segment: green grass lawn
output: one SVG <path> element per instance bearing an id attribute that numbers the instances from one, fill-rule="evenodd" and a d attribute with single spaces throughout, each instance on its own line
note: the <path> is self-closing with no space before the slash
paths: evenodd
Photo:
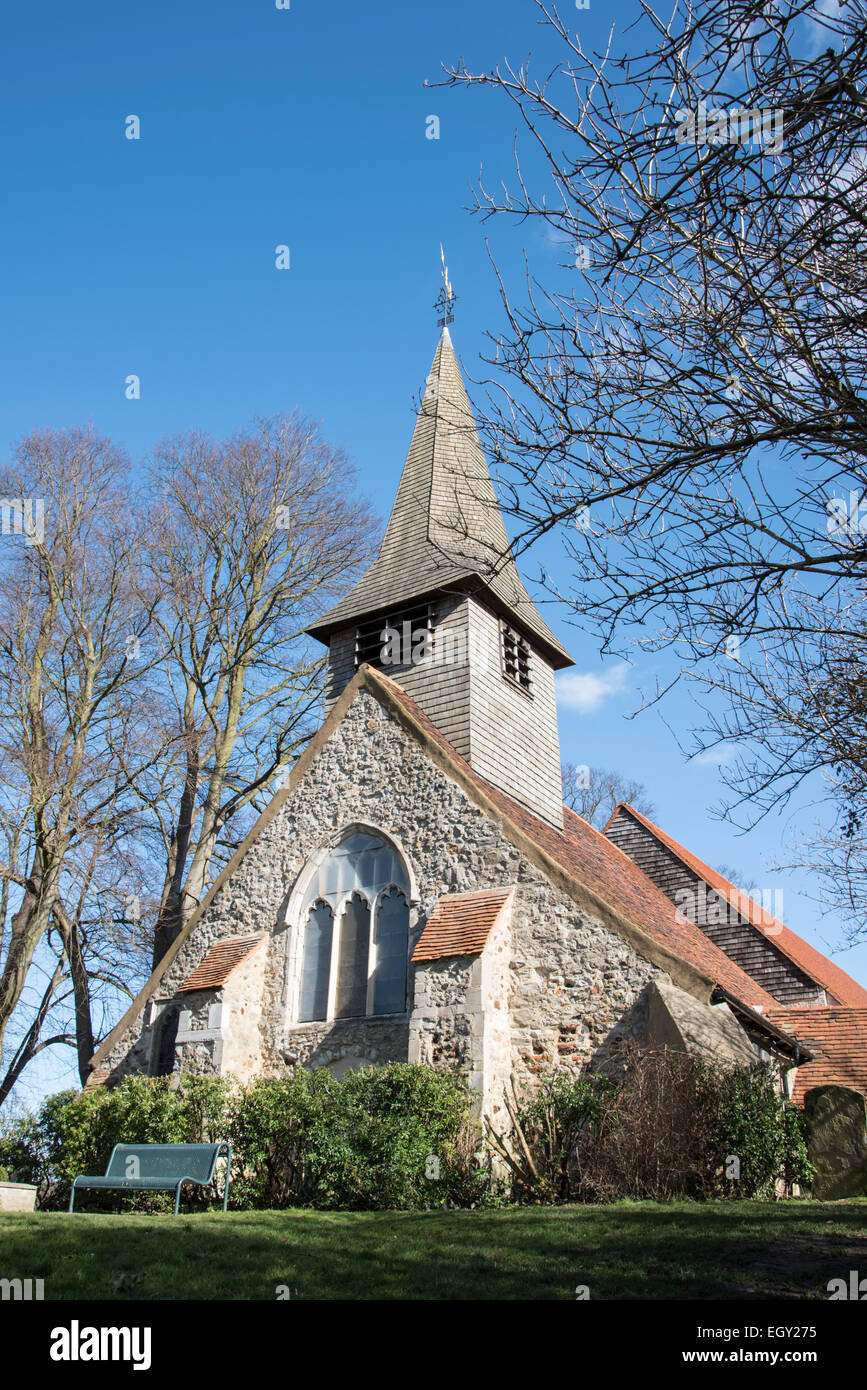
<path id="1" fill-rule="evenodd" d="M 588 1285 L 591 1299 L 680 1299 L 795 1298 L 827 1299 L 827 1281 L 859 1268 L 867 1275 L 867 1200 L 827 1204 L 806 1202 L 686 1204 L 624 1203 L 606 1207 L 529 1208 L 485 1211 L 354 1213 L 303 1210 L 170 1216 L 37 1214 L 0 1216 L 0 1277 L 44 1278 L 46 1299 L 275 1299 L 277 1285 L 288 1285 L 292 1299 L 575 1299 L 576 1285 Z"/>

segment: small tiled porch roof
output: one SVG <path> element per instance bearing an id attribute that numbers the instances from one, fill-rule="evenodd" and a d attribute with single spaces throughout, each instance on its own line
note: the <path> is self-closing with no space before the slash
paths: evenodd
<path id="1" fill-rule="evenodd" d="M 183 992 L 221 987 L 232 973 L 252 952 L 262 938 L 261 934 L 250 936 L 232 938 L 216 942 L 209 950 L 202 961 L 180 987 L 178 993 Z"/>
<path id="2" fill-rule="evenodd" d="M 412 957 L 414 963 L 458 955 L 478 954 L 483 951 L 493 929 L 501 917 L 514 893 L 514 888 L 500 888 L 469 893 L 449 894 L 440 897 L 423 930 Z"/>
<path id="3" fill-rule="evenodd" d="M 773 1022 L 805 1043 L 813 1054 L 813 1060 L 797 1068 L 792 1099 L 802 1105 L 806 1092 L 812 1087 L 831 1084 L 845 1086 L 867 1095 L 867 1008 L 825 1007 L 806 1007 L 779 1008 L 767 1013 Z"/>

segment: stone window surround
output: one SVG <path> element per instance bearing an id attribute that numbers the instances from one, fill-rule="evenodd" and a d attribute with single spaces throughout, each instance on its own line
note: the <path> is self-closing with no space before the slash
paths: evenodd
<path id="1" fill-rule="evenodd" d="M 349 836 L 355 833 L 377 836 L 390 845 L 401 861 L 407 878 L 408 890 L 400 889 L 406 895 L 409 914 L 407 946 L 408 979 L 410 961 L 419 931 L 418 917 L 419 893 L 417 876 L 410 856 L 399 838 L 391 831 L 374 822 L 352 820 L 331 833 L 319 848 L 307 861 L 297 877 L 279 927 L 288 934 L 283 994 L 284 1026 L 286 1032 L 329 1024 L 335 1025 L 363 1021 L 367 1023 L 406 1017 L 409 1006 L 396 1014 L 367 1014 L 345 1019 L 333 1018 L 335 973 L 339 952 L 339 914 L 335 913 L 332 947 L 332 977 L 329 988 L 329 1016 L 324 1020 L 299 1020 L 301 973 L 303 958 L 304 925 L 301 918 L 311 880 L 321 864 Z M 339 902 L 340 915 L 348 900 L 357 889 L 351 889 Z M 377 902 L 390 889 L 386 887 L 377 896 Z M 369 973 L 368 1008 L 370 1004 L 371 977 Z M 374 933 L 371 929 L 370 948 L 372 952 Z M 373 907 L 371 903 L 371 927 L 374 920 Z"/>
<path id="2" fill-rule="evenodd" d="M 224 1029 L 228 1022 L 229 1007 L 224 1000 L 209 1004 L 207 1024 L 204 1028 L 191 1027 L 193 1009 L 179 1009 L 178 1029 L 175 1041 L 175 1049 L 188 1042 L 214 1042 L 221 1045 L 224 1040 Z M 173 996 L 161 999 L 156 998 L 149 1001 L 144 1020 L 151 1032 L 147 1074 L 152 1075 L 161 1031 L 156 1025 L 169 1005 L 177 1002 Z"/>

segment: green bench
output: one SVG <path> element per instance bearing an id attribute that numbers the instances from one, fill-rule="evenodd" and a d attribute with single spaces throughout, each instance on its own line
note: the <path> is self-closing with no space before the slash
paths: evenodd
<path id="1" fill-rule="evenodd" d="M 178 1214 L 182 1183 L 192 1182 L 205 1187 L 213 1181 L 218 1158 L 225 1154 L 227 1163 L 223 1208 L 226 1212 L 230 1184 L 231 1146 L 226 1140 L 212 1144 L 145 1144 L 133 1145 L 119 1144 L 114 1147 L 104 1176 L 79 1176 L 74 1179 L 70 1196 L 69 1213 L 73 1212 L 76 1189 L 118 1189 L 122 1191 L 175 1191 L 174 1215 Z"/>

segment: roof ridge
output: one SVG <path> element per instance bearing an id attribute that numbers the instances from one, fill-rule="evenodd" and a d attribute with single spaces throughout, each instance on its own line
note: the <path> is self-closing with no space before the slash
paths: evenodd
<path id="1" fill-rule="evenodd" d="M 754 920 L 751 911 L 746 914 L 750 925 L 759 930 L 789 959 L 825 989 L 840 999 L 840 1005 L 846 1007 L 867 1007 L 867 990 L 845 971 L 759 904 L 753 898 L 700 859 L 628 802 L 620 801 L 616 806 L 605 827 L 606 832 L 620 810 L 625 810 L 641 823 L 715 891 L 723 891 L 729 904 L 737 908 L 739 915 L 744 915 L 742 909 L 753 905 L 761 915 L 762 921 Z M 840 995 L 841 988 L 848 993 L 851 988 L 863 999 L 863 1005 L 853 1005 Z M 825 966 L 830 974 L 825 979 L 815 973 L 817 963 L 824 972 Z M 768 930 L 769 923 L 779 929 L 771 934 Z"/>

